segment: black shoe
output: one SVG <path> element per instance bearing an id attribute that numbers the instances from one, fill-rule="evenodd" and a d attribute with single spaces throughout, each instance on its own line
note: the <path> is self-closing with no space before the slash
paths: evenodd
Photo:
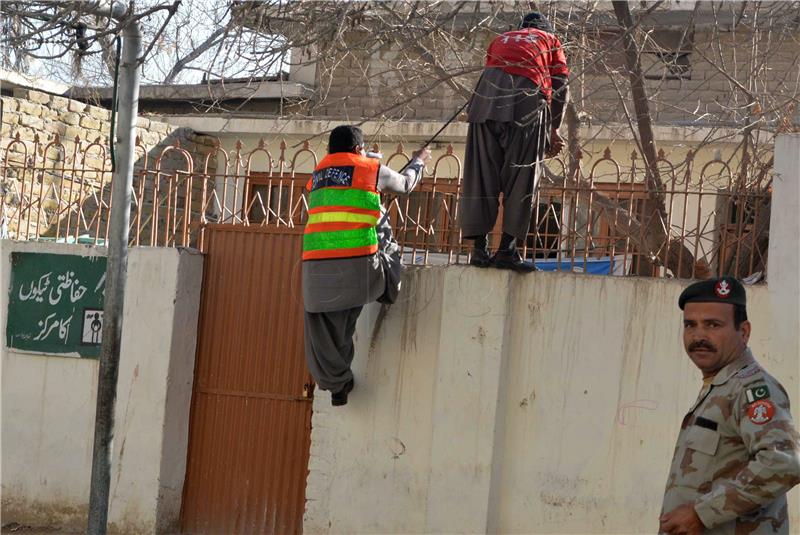
<path id="1" fill-rule="evenodd" d="M 516 249 L 512 250 L 500 250 L 495 253 L 491 260 L 492 265 L 497 268 L 514 270 L 514 271 L 522 273 L 529 273 L 538 270 L 533 263 L 524 261 Z"/>
<path id="2" fill-rule="evenodd" d="M 488 251 L 485 247 L 483 248 L 475 247 L 472 252 L 470 260 L 470 265 L 478 267 L 483 268 L 489 267 L 491 263 L 491 259 Z"/>
<path id="3" fill-rule="evenodd" d="M 488 248 L 488 235 L 481 236 L 475 236 L 467 239 L 473 239 L 473 248 L 469 264 L 481 268 L 489 267 L 491 260 Z"/>
<path id="4" fill-rule="evenodd" d="M 332 406 L 342 406 L 347 404 L 348 400 L 348 394 L 353 390 L 354 386 L 354 380 L 350 379 L 344 386 L 341 391 L 331 394 L 331 400 Z"/>

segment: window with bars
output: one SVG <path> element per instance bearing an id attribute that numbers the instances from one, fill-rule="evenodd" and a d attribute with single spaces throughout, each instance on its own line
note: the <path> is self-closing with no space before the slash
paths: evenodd
<path id="1" fill-rule="evenodd" d="M 244 200 L 245 205 L 243 211 L 248 214 L 248 219 L 251 224 L 260 224 L 267 220 L 272 220 L 279 217 L 287 219 L 294 205 L 303 193 L 306 182 L 310 179 L 311 175 L 306 173 L 298 173 L 293 176 L 287 177 L 271 176 L 267 173 L 256 173 L 250 175 L 247 184 L 247 193 Z"/>

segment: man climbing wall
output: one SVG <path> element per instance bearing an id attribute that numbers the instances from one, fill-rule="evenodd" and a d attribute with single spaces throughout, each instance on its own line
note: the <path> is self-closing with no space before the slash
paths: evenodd
<path id="1" fill-rule="evenodd" d="M 494 39 L 488 49 L 483 73 L 474 92 L 468 113 L 469 128 L 466 148 L 463 187 L 460 209 L 462 237 L 475 241 L 470 264 L 480 267 L 491 266 L 525 272 L 534 270 L 533 265 L 523 261 L 516 248 L 517 244 L 525 240 L 530 226 L 533 194 L 538 181 L 542 158 L 558 155 L 564 144 L 557 131 L 567 97 L 567 80 L 569 72 L 561 44 L 549 22 L 540 13 L 532 12 L 523 19 L 518 30 L 507 32 Z M 498 214 L 499 198 L 501 191 L 503 195 L 503 233 L 499 250 L 491 257 L 488 248 L 488 234 L 494 226 Z"/>
<path id="2" fill-rule="evenodd" d="M 308 368 L 321 389 L 331 391 L 333 406 L 345 405 L 354 386 L 353 374 L 350 368 L 354 353 L 353 336 L 357 320 L 364 305 L 377 300 L 387 304 L 393 302 L 399 292 L 401 265 L 400 248 L 393 238 L 387 215 L 380 201 L 380 192 L 409 194 L 421 180 L 424 165 L 431 155 L 427 148 L 416 151 L 403 173 L 398 173 L 364 154 L 363 132 L 357 127 L 344 125 L 334 128 L 329 137 L 329 154 L 319 162 L 307 186 L 309 193 L 309 216 L 304 233 L 302 281 L 305 315 L 305 349 Z"/>

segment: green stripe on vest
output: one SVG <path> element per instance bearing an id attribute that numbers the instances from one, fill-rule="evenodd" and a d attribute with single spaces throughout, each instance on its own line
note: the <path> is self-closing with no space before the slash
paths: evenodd
<path id="1" fill-rule="evenodd" d="M 304 252 L 321 250 L 344 249 L 374 245 L 378 243 L 377 233 L 374 228 L 309 233 L 304 235 L 303 246 Z"/>
<path id="2" fill-rule="evenodd" d="M 326 206 L 344 206 L 375 210 L 380 210 L 380 198 L 379 194 L 363 190 L 355 189 L 347 189 L 325 188 L 311 192 L 309 199 L 309 209 Z"/>

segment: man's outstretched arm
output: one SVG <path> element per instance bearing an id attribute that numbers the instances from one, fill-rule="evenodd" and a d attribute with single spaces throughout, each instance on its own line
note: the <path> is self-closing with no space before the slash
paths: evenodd
<path id="1" fill-rule="evenodd" d="M 407 194 L 411 192 L 418 184 L 422 177 L 422 171 L 425 164 L 431 157 L 430 149 L 425 148 L 413 153 L 412 158 L 405 170 L 401 174 L 395 171 L 386 166 L 382 165 L 380 167 L 377 186 L 379 191 L 388 193 Z"/>

